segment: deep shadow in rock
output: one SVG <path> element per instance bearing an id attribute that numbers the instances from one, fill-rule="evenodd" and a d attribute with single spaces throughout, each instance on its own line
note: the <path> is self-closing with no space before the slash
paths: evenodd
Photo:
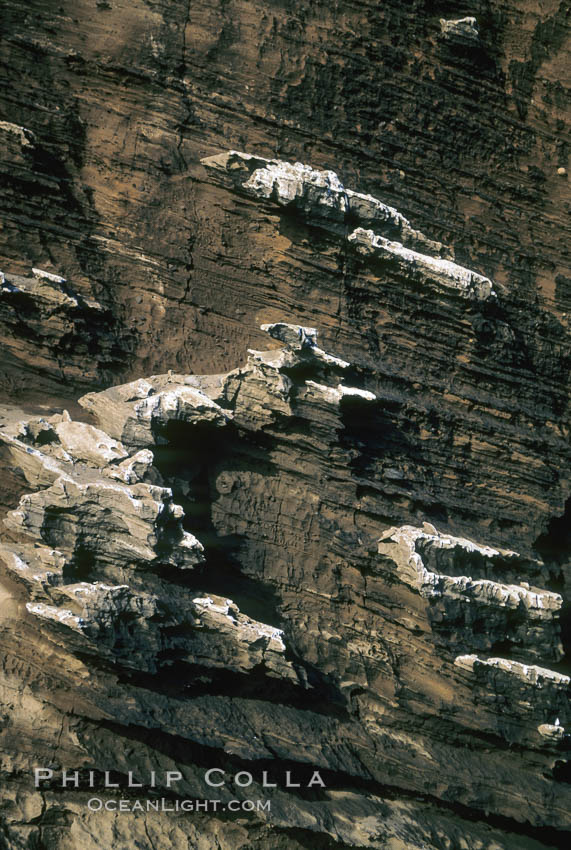
<path id="1" fill-rule="evenodd" d="M 560 616 L 561 628 L 561 638 L 565 654 L 564 658 L 557 667 L 558 672 L 571 674 L 571 600 L 565 596 L 569 594 L 569 583 L 571 579 L 571 497 L 566 500 L 563 514 L 552 519 L 549 523 L 546 531 L 536 539 L 534 548 L 543 560 L 551 573 L 557 577 L 548 584 L 551 589 L 562 594 L 564 598 Z"/>
<path id="2" fill-rule="evenodd" d="M 175 500 L 185 510 L 184 527 L 199 539 L 205 548 L 206 563 L 194 570 L 182 574 L 179 570 L 161 568 L 161 576 L 184 586 L 232 598 L 244 614 L 278 628 L 282 623 L 277 608 L 277 597 L 270 586 L 242 574 L 240 552 L 243 542 L 239 535 L 219 535 L 212 521 L 211 506 L 217 497 L 216 478 L 225 469 L 264 470 L 268 475 L 276 471 L 269 458 L 269 450 L 274 442 L 264 434 L 244 435 L 231 422 L 222 429 L 206 422 L 193 425 L 171 419 L 160 435 L 169 442 L 154 449 L 155 463 L 168 485 L 172 487 Z"/>

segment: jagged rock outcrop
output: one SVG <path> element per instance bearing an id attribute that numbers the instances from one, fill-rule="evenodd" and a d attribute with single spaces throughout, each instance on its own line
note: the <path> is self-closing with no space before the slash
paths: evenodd
<path id="1" fill-rule="evenodd" d="M 483 276 L 462 267 L 450 261 L 424 255 L 406 248 L 400 243 L 390 241 L 372 231 L 358 228 L 347 238 L 363 256 L 372 256 L 397 263 L 405 276 L 412 279 L 424 277 L 441 285 L 457 289 L 461 296 L 484 301 L 495 296 L 491 281 Z"/>
<path id="2" fill-rule="evenodd" d="M 94 559 L 113 564 L 120 570 L 130 566 L 166 563 L 183 568 L 190 568 L 202 560 L 202 547 L 192 535 L 184 531 L 181 524 L 182 508 L 173 503 L 171 489 L 142 482 L 122 484 L 94 470 L 89 462 L 93 456 L 92 443 L 99 441 L 99 447 L 106 445 L 100 441 L 101 430 L 77 422 L 82 434 L 87 435 L 86 445 L 76 448 L 77 433 L 73 442 L 68 439 L 70 421 L 63 421 L 69 427 L 62 433 L 59 422 L 55 422 L 54 433 L 61 432 L 63 439 L 56 438 L 54 450 L 50 442 L 35 451 L 15 436 L 3 435 L 15 466 L 31 481 L 40 481 L 43 473 L 53 481 L 37 492 L 22 497 L 17 509 L 8 514 L 6 521 L 8 527 L 15 535 L 42 540 L 52 546 L 68 551 L 75 557 L 87 555 Z M 122 448 L 115 447 L 116 459 L 121 460 L 126 454 Z"/>
<path id="3" fill-rule="evenodd" d="M 253 777 L 246 791 L 229 780 L 215 791 L 222 806 L 234 799 L 269 799 L 271 806 L 242 820 L 250 838 L 272 847 L 265 825 L 300 831 L 282 846 L 313 846 L 319 832 L 349 846 L 367 847 L 448 848 L 462 836 L 466 848 L 554 847 L 568 827 L 567 785 L 559 779 L 566 765 L 569 677 L 541 664 L 561 657 L 560 595 L 546 588 L 551 573 L 542 561 L 438 531 L 431 525 L 388 527 L 381 511 L 360 500 L 358 490 L 375 476 L 362 462 L 362 433 L 373 427 L 380 400 L 362 385 L 351 364 L 319 348 L 315 329 L 279 322 L 264 328 L 283 348 L 249 353 L 246 365 L 224 375 L 205 377 L 166 374 L 83 398 L 99 427 L 62 416 L 14 418 L 0 433 L 15 465 L 34 489 L 6 519 L 1 553 L 8 595 L 26 607 L 18 639 L 21 664 L 13 667 L 14 633 L 9 616 L 2 627 L 4 688 L 18 675 L 22 697 L 41 719 L 43 734 L 63 723 L 59 753 L 49 759 L 53 775 L 41 794 L 49 811 L 65 799 L 68 838 L 45 826 L 54 842 L 81 835 L 89 848 L 105 834 L 85 806 L 87 787 L 57 790 L 58 770 L 108 769 L 145 778 L 151 763 L 163 794 L 168 769 L 178 776 L 175 799 L 210 798 L 204 771 L 217 767 L 216 779 L 245 771 Z M 9 847 L 33 839 L 34 823 L 22 821 L 14 794 L 35 799 L 22 778 L 32 763 L 14 737 L 24 728 L 20 707 L 11 705 L 0 742 L 21 772 L 10 776 L 3 826 Z M 182 835 L 214 847 L 211 830 L 225 830 L 214 811 L 200 821 L 176 820 Z M 36 643 L 41 670 L 45 651 L 57 653 L 60 663 L 45 682 L 27 670 L 28 642 Z M 118 832 L 126 843 L 147 824 L 148 814 L 130 808 Z M 317 799 L 287 785 L 292 780 L 302 787 L 319 786 Z M 136 483 L 120 482 L 120 468 L 142 476 Z M 104 422 L 113 421 L 115 434 L 105 436 Z M 128 738 L 128 754 L 117 752 Z"/>
<path id="4" fill-rule="evenodd" d="M 259 200 L 272 202 L 280 206 L 300 213 L 309 221 L 335 230 L 341 225 L 358 223 L 371 227 L 387 236 L 397 237 L 407 246 L 450 255 L 450 250 L 426 237 L 423 233 L 413 229 L 409 221 L 399 212 L 373 196 L 357 192 L 344 186 L 336 173 L 332 171 L 320 171 L 302 163 L 291 163 L 275 159 L 269 160 L 236 150 L 227 153 L 203 159 L 202 164 L 222 183 Z"/>
<path id="5" fill-rule="evenodd" d="M 457 44 L 473 44 L 479 42 L 479 32 L 476 18 L 472 17 L 466 17 L 461 19 L 451 20 L 440 19 L 441 31 L 443 38 Z"/>
<path id="6" fill-rule="evenodd" d="M 0 500 L 9 522 L 2 530 L 0 843 L 10 850 L 179 847 L 274 850 L 345 846 L 529 850 L 568 845 L 569 466 L 569 323 L 571 300 L 568 245 L 567 4 L 529 1 L 515 9 L 503 2 L 335 4 L 120 0 L 5 3 L 0 68 L 0 169 L 4 217 L 0 237 L 0 390 Z M 169 800 L 212 798 L 203 773 L 214 764 L 228 774 L 219 799 L 271 799 L 271 811 L 90 812 L 91 789 L 60 786 L 61 769 L 95 770 L 98 795 L 134 800 L 139 792 L 123 787 L 131 770 L 144 782 L 154 769 Z M 301 789 L 287 788 L 283 771 L 264 789 L 263 772 L 279 765 L 299 776 Z M 30 770 L 35 763 L 53 767 L 55 779 L 34 790 Z M 106 769 L 119 772 L 120 790 L 101 788 Z M 242 769 L 256 776 L 248 790 L 232 779 Z M 174 790 L 165 787 L 168 769 L 184 774 Z M 305 786 L 318 768 L 327 788 Z"/>
<path id="7" fill-rule="evenodd" d="M 33 268 L 33 277 L 0 273 L 0 344 L 3 350 L 3 362 L 0 377 L 9 393 L 22 394 L 26 387 L 26 380 L 34 380 L 36 375 L 42 375 L 45 386 L 57 391 L 62 384 L 85 385 L 99 381 L 116 356 L 112 316 L 96 301 L 73 292 L 64 278 L 41 269 Z"/>
<path id="8" fill-rule="evenodd" d="M 6 429 L 2 435 L 15 465 L 32 485 L 45 484 L 38 492 L 23 496 L 17 509 L 4 520 L 8 539 L 0 545 L 0 554 L 12 579 L 24 584 L 31 600 L 25 605 L 30 614 L 78 631 L 92 651 L 136 669 L 157 672 L 158 657 L 170 653 L 180 663 L 184 662 L 185 630 L 194 635 L 195 648 L 185 663 L 245 672 L 263 664 L 271 674 L 298 680 L 293 667 L 282 658 L 286 648 L 279 630 L 246 618 L 232 601 L 208 596 L 180 600 L 174 591 L 167 595 L 164 581 L 133 574 L 138 570 L 170 565 L 187 570 L 204 561 L 202 544 L 181 526 L 182 509 L 172 502 L 172 490 L 142 481 L 142 477 L 161 481 L 159 471 L 151 469 L 152 452 L 140 451 L 129 457 L 125 447 L 92 425 L 72 421 L 67 415 L 16 423 L 12 436 Z M 166 409 L 189 424 L 193 421 L 194 409 L 180 405 Z M 38 473 L 38 465 L 52 481 L 48 484 Z M 112 481 L 123 478 L 125 469 L 130 475 L 121 485 Z M 204 421 L 211 422 L 208 409 L 204 409 Z M 141 478 L 136 478 L 137 466 L 141 471 Z M 81 577 L 100 580 L 79 581 Z"/>
<path id="9" fill-rule="evenodd" d="M 39 0 L 23 16 L 16 0 L 4 0 L 0 140 L 6 225 L 0 237 L 0 269 L 27 277 L 35 266 L 66 277 L 78 293 L 103 305 L 114 321 L 99 337 L 105 356 L 91 356 L 90 377 L 70 370 L 65 395 L 99 388 L 95 382 L 122 382 L 172 369 L 181 373 L 229 370 L 249 345 L 260 345 L 259 325 L 288 315 L 301 324 L 318 324 L 326 344 L 354 360 L 378 325 L 372 316 L 358 315 L 359 295 L 336 285 L 337 255 L 325 263 L 305 229 L 290 229 L 212 186 L 200 160 L 237 147 L 267 161 L 272 158 L 334 172 L 359 195 L 380 199 L 435 243 L 454 247 L 458 264 L 480 272 L 511 292 L 517 305 L 533 305 L 535 297 L 566 324 L 570 311 L 566 206 L 570 199 L 565 80 L 569 14 L 565 3 L 531 0 L 520 10 L 498 1 L 407 5 L 394 0 L 382 4 L 288 5 L 168 0 L 89 3 L 63 0 L 57 9 Z M 26 386 L 39 390 L 46 382 L 29 371 Z M 20 361 L 9 365 L 7 378 L 16 379 Z M 555 346 L 558 342 L 551 328 L 545 335 Z"/>
<path id="10" fill-rule="evenodd" d="M 364 195 L 344 187 L 335 173 L 330 171 L 319 171 L 300 163 L 293 164 L 276 160 L 265 160 L 243 153 L 232 151 L 228 154 L 204 159 L 203 164 L 217 176 L 239 191 L 299 212 L 312 223 L 330 227 L 363 224 L 373 229 L 357 226 L 345 237 L 361 255 L 377 257 L 397 263 L 402 274 L 411 280 L 427 281 L 456 289 L 464 297 L 485 300 L 496 296 L 490 280 L 441 256 L 450 256 L 442 244 L 433 241 L 411 227 L 410 223 L 396 210 L 369 195 Z M 424 249 L 423 253 L 413 248 Z"/>
<path id="11" fill-rule="evenodd" d="M 145 447 L 161 441 L 160 428 L 172 420 L 183 420 L 189 422 L 212 422 L 221 427 L 231 418 L 231 412 L 224 411 L 192 377 L 170 375 L 156 376 L 148 380 L 141 380 L 108 390 L 103 394 L 88 394 L 79 401 L 108 431 L 131 447 Z"/>
<path id="12" fill-rule="evenodd" d="M 515 566 L 525 576 L 541 567 L 537 564 L 528 564 L 514 552 L 501 552 L 488 547 L 480 547 L 469 541 L 438 534 L 434 528 L 427 530 L 405 526 L 388 530 L 381 538 L 378 548 L 384 562 L 394 563 L 399 579 L 417 590 L 431 602 L 430 618 L 433 631 L 444 634 L 451 645 L 461 645 L 466 641 L 473 647 L 488 649 L 499 642 L 507 643 L 513 650 L 522 647 L 529 657 L 552 658 L 557 661 L 563 656 L 559 618 L 563 600 L 559 594 L 537 588 L 532 589 L 526 580 L 521 584 L 506 583 L 504 572 Z M 453 574 L 449 575 L 429 570 L 426 565 L 432 559 L 438 569 Z"/>

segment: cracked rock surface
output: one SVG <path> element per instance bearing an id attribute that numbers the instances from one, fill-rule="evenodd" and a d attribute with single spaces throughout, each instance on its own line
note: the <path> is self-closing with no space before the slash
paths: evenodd
<path id="1" fill-rule="evenodd" d="M 159 850 L 325 850 L 362 846 L 395 850 L 536 850 L 569 845 L 570 497 L 569 405 L 571 286 L 569 262 L 568 4 L 555 0 L 453 2 L 229 0 L 3 0 L 0 105 L 2 224 L 0 231 L 0 846 L 13 850 Z M 87 804 L 92 795 L 131 802 L 149 793 L 154 800 L 261 799 L 272 805 L 261 811 L 92 812 Z M 31 770 L 37 764 L 55 772 L 36 791 Z M 81 787 L 61 787 L 61 770 L 80 771 Z M 224 772 L 224 786 L 207 787 L 204 773 L 213 767 Z M 128 788 L 129 771 L 144 784 L 157 777 L 155 789 Z M 252 775 L 251 788 L 235 781 L 241 771 Z M 104 788 L 106 770 L 120 789 Z M 167 772 L 182 776 L 168 788 Z"/>
<path id="2" fill-rule="evenodd" d="M 244 770 L 251 779 L 246 797 L 270 800 L 270 807 L 232 822 L 215 814 L 173 820 L 178 841 L 204 846 L 312 847 L 317 846 L 436 848 L 542 848 L 560 845 L 569 824 L 568 782 L 562 781 L 569 728 L 569 676 L 557 667 L 564 653 L 561 628 L 562 595 L 553 589 L 553 566 L 542 559 L 438 529 L 431 523 L 388 525 L 383 490 L 403 481 L 390 473 L 381 481 L 360 435 L 375 427 L 384 404 L 351 363 L 321 349 L 316 329 L 281 321 L 263 328 L 282 348 L 248 353 L 245 365 L 219 376 L 161 375 L 81 398 L 97 424 L 73 421 L 68 413 L 23 418 L 6 410 L 0 438 L 27 490 L 5 518 L 0 553 L 7 606 L 1 625 L 4 695 L 16 684 L 18 700 L 5 700 L 1 746 L 7 760 L 3 827 L 7 847 L 32 847 L 39 836 L 32 812 L 38 796 L 26 784 L 26 772 L 48 758 L 53 777 L 42 786 L 42 805 L 53 814 L 65 806 L 67 827 L 41 826 L 52 846 L 63 848 L 80 839 L 89 848 L 104 840 L 108 819 L 90 813 L 80 778 L 107 770 L 143 778 L 154 769 L 159 793 L 173 800 L 212 798 L 204 776 L 212 766 L 225 782 L 215 792 L 223 806 L 245 792 L 229 778 Z M 157 817 L 132 809 L 113 829 L 125 848 L 141 830 L 166 836 Z M 58 789 L 57 770 L 78 770 L 79 789 Z M 175 796 L 167 783 L 168 770 L 178 777 Z M 39 728 L 23 745 L 28 722 Z M 137 791 L 120 792 L 133 804 Z"/>
<path id="3" fill-rule="evenodd" d="M 565 325 L 571 312 L 569 261 L 569 137 L 566 84 L 569 25 L 567 4 L 556 0 L 401 3 L 255 0 L 63 0 L 55 7 L 46 0 L 29 0 L 25 16 L 17 0 L 4 0 L 0 138 L 4 228 L 0 234 L 0 270 L 29 279 L 33 267 L 66 279 L 76 295 L 100 304 L 106 317 L 96 338 L 76 337 L 77 357 L 66 342 L 57 362 L 46 362 L 47 327 L 29 350 L 30 337 L 11 312 L 0 309 L 3 340 L 14 333 L 14 355 L 0 367 L 0 379 L 11 392 L 45 393 L 47 381 L 67 397 L 171 370 L 183 374 L 227 371 L 242 361 L 246 347 L 263 345 L 259 325 L 287 318 L 304 326 L 318 325 L 326 347 L 353 361 L 407 335 L 392 304 L 393 328 L 376 309 L 380 288 L 369 278 L 348 286 L 344 244 L 329 240 L 325 257 L 308 223 L 292 222 L 283 203 L 261 214 L 258 203 L 272 191 L 284 200 L 305 175 L 307 190 L 298 205 L 310 204 L 318 173 L 329 174 L 330 199 L 316 207 L 331 224 L 348 200 L 364 228 L 426 255 L 439 254 L 397 235 L 409 226 L 435 245 L 454 247 L 455 262 L 505 288 L 533 326 L 535 299 Z M 213 185 L 203 161 L 232 150 L 250 154 L 253 193 L 248 201 Z M 538 329 L 546 348 L 559 345 L 554 326 Z M 271 178 L 271 161 L 290 163 L 290 177 Z M 25 320 L 29 327 L 39 306 L 26 298 Z M 389 234 L 376 229 L 382 216 Z"/>

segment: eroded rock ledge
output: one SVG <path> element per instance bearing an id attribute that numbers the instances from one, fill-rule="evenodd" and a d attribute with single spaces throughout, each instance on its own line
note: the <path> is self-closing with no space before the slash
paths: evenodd
<path id="1" fill-rule="evenodd" d="M 334 171 L 318 171 L 305 164 L 265 159 L 236 151 L 202 160 L 204 166 L 218 178 L 244 193 L 258 199 L 294 209 L 313 222 L 335 229 L 341 227 L 345 228 L 344 237 L 362 255 L 397 263 L 402 273 L 412 281 L 418 279 L 454 289 L 463 297 L 483 301 L 496 296 L 492 283 L 488 278 L 452 262 L 453 253 L 440 243 L 433 241 L 412 227 L 410 223 L 401 213 L 374 197 L 345 188 Z"/>
<path id="2" fill-rule="evenodd" d="M 115 320 L 109 311 L 93 298 L 87 298 L 74 291 L 72 287 L 63 277 L 38 268 L 33 268 L 31 277 L 0 272 L 0 341 L 3 351 L 3 363 L 0 369 L 0 383 L 8 383 L 11 394 L 23 393 L 27 374 L 39 374 L 43 376 L 44 386 L 60 386 L 67 383 L 78 386 L 100 382 L 106 368 L 110 367 L 117 356 L 115 332 Z"/>
<path id="3" fill-rule="evenodd" d="M 6 519 L 0 555 L 15 596 L 24 603 L 18 634 L 3 626 L 3 687 L 9 690 L 15 677 L 28 702 L 28 715 L 42 717 L 43 735 L 67 726 L 58 752 L 49 758 L 66 768 L 137 770 L 148 764 L 179 769 L 185 778 L 176 793 L 204 798 L 203 769 L 214 758 L 226 770 L 281 770 L 284 762 L 304 775 L 321 769 L 328 785 L 316 799 L 282 787 L 264 790 L 257 778 L 247 795 L 272 797 L 271 811 L 250 818 L 250 828 L 309 829 L 351 846 L 381 848 L 397 841 L 408 848 L 450 848 L 451 836 L 462 836 L 465 848 L 545 848 L 542 832 L 548 824 L 555 839 L 569 824 L 569 785 L 563 781 L 569 722 L 569 676 L 545 666 L 562 658 L 559 622 L 562 597 L 538 582 L 550 579 L 542 561 L 438 531 L 431 524 L 393 526 L 361 502 L 359 491 L 370 472 L 360 461 L 361 434 L 374 426 L 381 399 L 360 384 L 349 363 L 320 349 L 315 329 L 280 322 L 264 328 L 283 348 L 250 352 L 245 366 L 221 376 L 160 375 L 82 397 L 97 426 L 71 420 L 68 414 L 7 420 L 0 437 L 30 490 Z M 7 704 L 2 749 L 13 756 L 5 774 L 13 801 L 5 812 L 5 830 L 13 847 L 35 832 L 21 815 L 25 770 L 51 750 L 36 740 L 30 757 L 20 743 L 24 719 L 20 706 Z M 72 793 L 64 795 L 75 836 L 88 834 L 90 819 Z M 63 796 L 52 787 L 43 794 L 46 807 L 56 807 Z M 148 729 L 160 729 L 161 739 L 147 740 Z M 237 790 L 224 787 L 220 799 L 230 799 Z M 129 757 L 120 750 L 129 739 Z M 47 664 L 55 652 L 59 666 Z"/>
<path id="4" fill-rule="evenodd" d="M 537 588 L 531 588 L 527 580 L 520 584 L 507 583 L 510 579 L 530 572 L 528 563 L 516 553 L 478 545 L 471 541 L 440 534 L 428 523 L 423 529 L 406 526 L 388 530 L 379 541 L 378 550 L 383 559 L 395 563 L 398 577 L 430 601 L 433 631 L 446 633 L 449 641 L 471 642 L 473 646 L 490 647 L 499 640 L 508 639 L 513 647 L 520 646 L 532 657 L 552 658 L 557 661 L 562 658 L 559 617 L 563 600 L 560 594 Z"/>

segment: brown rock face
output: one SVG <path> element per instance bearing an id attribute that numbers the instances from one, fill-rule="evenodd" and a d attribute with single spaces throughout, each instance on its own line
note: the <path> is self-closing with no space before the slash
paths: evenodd
<path id="1" fill-rule="evenodd" d="M 170 367 L 201 372 L 232 367 L 243 354 L 243 340 L 260 342 L 258 324 L 286 315 L 305 324 L 319 323 L 324 339 L 342 351 L 349 343 L 372 345 L 383 329 L 377 317 L 364 315 L 361 297 L 347 289 L 343 253 L 331 248 L 325 268 L 311 235 L 207 185 L 200 159 L 232 148 L 336 170 L 347 185 L 392 204 L 431 237 L 454 247 L 461 261 L 506 286 L 518 303 L 532 304 L 537 295 L 556 316 L 569 312 L 568 229 L 569 183 L 557 170 L 569 167 L 566 93 L 568 12 L 565 2 L 510 4 L 504 2 L 384 4 L 203 2 L 180 0 L 63 0 L 57 6 L 38 0 L 22 4 L 3 2 L 2 142 L 4 151 L 4 217 L 0 265 L 6 272 L 28 274 L 31 265 L 56 271 L 113 310 L 121 353 L 113 361 L 97 356 L 103 380 L 136 377 Z M 475 27 L 443 27 L 442 21 L 462 19 L 463 14 L 477 18 Z"/>
<path id="2" fill-rule="evenodd" d="M 34 804 L 40 794 L 47 812 L 67 811 L 67 829 L 45 826 L 50 846 L 99 846 L 109 821 L 93 807 L 119 804 L 104 770 L 114 770 L 127 816 L 115 830 L 125 846 L 151 824 L 162 841 L 166 825 L 147 819 L 138 788 L 180 805 L 209 798 L 214 783 L 221 814 L 240 801 L 267 806 L 243 821 L 243 834 L 231 837 L 214 809 L 195 826 L 177 817 L 178 841 L 215 848 L 220 828 L 225 848 L 260 839 L 261 846 L 312 847 L 323 839 L 358 847 L 446 848 L 461 840 L 466 847 L 548 847 L 560 844 L 569 825 L 566 774 L 569 676 L 554 667 L 562 658 L 560 593 L 545 588 L 561 579 L 555 564 L 438 531 L 432 524 L 388 526 L 385 503 L 407 479 L 371 463 L 370 435 L 382 425 L 383 398 L 351 382 L 360 380 L 351 364 L 318 348 L 315 329 L 279 322 L 264 327 L 285 348 L 249 354 L 246 365 L 228 374 L 202 377 L 169 374 L 86 395 L 80 401 L 111 434 L 66 416 L 6 420 L 1 437 L 13 464 L 32 489 L 7 516 L 0 553 L 7 606 L 3 623 L 5 726 L 0 741 L 7 760 L 4 826 L 7 847 L 32 847 L 38 839 Z M 59 731 L 60 746 L 50 754 L 43 738 Z M 39 727 L 22 746 L 29 714 Z M 460 274 L 452 263 L 449 279 L 455 293 Z"/>
<path id="3" fill-rule="evenodd" d="M 569 825 L 569 317 L 568 9 L 564 3 L 277 3 L 123 0 L 5 3 L 0 100 L 4 224 L 0 233 L 0 375 L 6 403 L 0 410 L 2 532 L 0 845 L 12 850 L 96 848 L 390 848 L 394 850 L 536 850 L 567 845 Z M 132 808 L 145 796 L 171 804 L 219 799 L 219 807 L 170 812 Z M 125 813 L 91 810 L 91 798 L 129 802 Z M 269 802 L 268 808 L 231 810 L 235 799 Z M 214 768 L 226 784 L 208 787 L 205 772 Z M 46 770 L 35 790 L 33 767 Z"/>

